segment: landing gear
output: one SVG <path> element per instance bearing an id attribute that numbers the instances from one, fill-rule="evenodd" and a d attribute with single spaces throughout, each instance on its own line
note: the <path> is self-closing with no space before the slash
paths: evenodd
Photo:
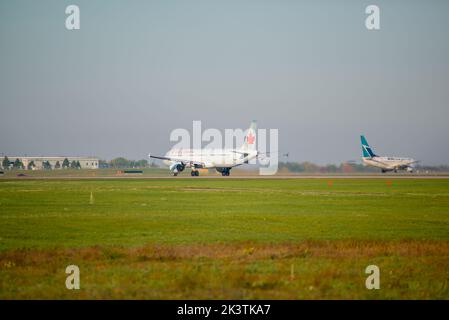
<path id="1" fill-rule="evenodd" d="M 192 170 L 191 172 L 191 176 L 199 176 L 199 171 L 195 170 Z"/>

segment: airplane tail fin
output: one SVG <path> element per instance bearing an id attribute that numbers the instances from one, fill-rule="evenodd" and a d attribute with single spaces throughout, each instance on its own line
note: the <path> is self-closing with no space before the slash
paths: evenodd
<path id="1" fill-rule="evenodd" d="M 255 151 L 256 149 L 256 137 L 257 127 L 257 123 L 254 119 L 251 123 L 250 127 L 247 131 L 245 136 L 243 146 L 242 144 L 241 150 L 248 151 Z"/>
<path id="2" fill-rule="evenodd" d="M 376 156 L 372 149 L 369 145 L 364 135 L 361 135 L 361 136 L 362 154 L 364 158 L 371 158 Z"/>

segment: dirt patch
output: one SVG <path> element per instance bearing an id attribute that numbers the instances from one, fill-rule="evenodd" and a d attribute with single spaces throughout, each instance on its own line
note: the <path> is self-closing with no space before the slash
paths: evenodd
<path id="1" fill-rule="evenodd" d="M 232 244 L 154 245 L 148 245 L 140 247 L 129 248 L 117 246 L 110 246 L 102 247 L 98 246 L 74 249 L 59 248 L 55 249 L 33 249 L 11 250 L 0 253 L 0 268 L 4 265 L 12 262 L 16 265 L 34 265 L 52 262 L 56 260 L 69 260 L 75 258 L 82 261 L 91 260 L 115 260 L 126 259 L 146 261 L 165 261 L 197 259 L 205 258 L 210 259 L 244 259 L 249 261 L 268 258 L 273 259 L 314 257 L 331 258 L 352 258 L 390 256 L 395 255 L 403 257 L 439 256 L 447 258 L 449 264 L 449 241 L 417 241 L 413 240 L 395 241 L 368 241 L 340 240 L 338 241 L 305 241 L 297 243 L 267 244 L 253 243 L 249 242 Z"/>

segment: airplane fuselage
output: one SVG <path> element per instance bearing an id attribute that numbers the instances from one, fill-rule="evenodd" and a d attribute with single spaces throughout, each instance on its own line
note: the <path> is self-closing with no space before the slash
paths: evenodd
<path id="1" fill-rule="evenodd" d="M 239 149 L 171 149 L 165 156 L 171 160 L 164 160 L 164 164 L 170 165 L 179 161 L 187 164 L 188 168 L 190 163 L 201 163 L 201 165 L 195 165 L 196 168 L 231 168 L 248 162 L 257 157 L 257 151 L 243 151 Z"/>
<path id="2" fill-rule="evenodd" d="M 374 157 L 361 157 L 364 164 L 379 168 L 385 171 L 407 170 L 412 171 L 411 165 L 416 161 L 410 158 L 388 157 L 384 157 L 376 156 Z"/>

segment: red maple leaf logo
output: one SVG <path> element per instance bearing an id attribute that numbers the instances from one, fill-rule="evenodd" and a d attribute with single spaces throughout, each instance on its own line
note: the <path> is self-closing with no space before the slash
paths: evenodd
<path id="1" fill-rule="evenodd" d="M 247 137 L 247 143 L 249 144 L 253 144 L 255 140 L 255 136 L 250 133 Z"/>

